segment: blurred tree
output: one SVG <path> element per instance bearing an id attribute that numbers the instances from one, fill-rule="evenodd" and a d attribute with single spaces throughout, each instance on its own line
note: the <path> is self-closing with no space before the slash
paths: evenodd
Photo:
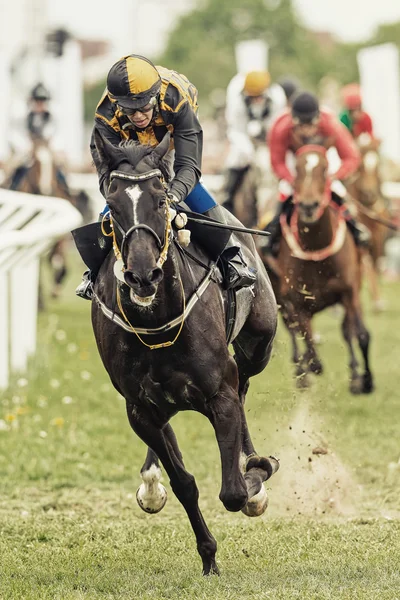
<path id="1" fill-rule="evenodd" d="M 84 94 L 84 118 L 86 122 L 93 122 L 94 118 L 95 112 L 96 107 L 100 100 L 102 96 L 106 86 L 106 78 L 104 78 L 95 85 L 85 89 Z"/>
<path id="2" fill-rule="evenodd" d="M 164 54 L 159 59 L 160 63 L 184 73 L 196 84 L 202 97 L 202 106 L 213 89 L 226 86 L 236 71 L 234 47 L 238 41 L 255 38 L 267 40 L 270 48 L 270 69 L 273 79 L 288 72 L 298 77 L 304 85 L 315 89 L 320 79 L 336 66 L 334 56 L 336 44 L 325 51 L 319 42 L 300 22 L 293 8 L 291 0 L 245 0 L 206 0 L 201 7 L 182 17 L 170 35 Z"/>

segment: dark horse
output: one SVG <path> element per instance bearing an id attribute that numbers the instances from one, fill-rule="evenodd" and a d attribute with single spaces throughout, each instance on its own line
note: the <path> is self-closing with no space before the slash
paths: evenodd
<path id="1" fill-rule="evenodd" d="M 99 272 L 95 286 L 95 298 L 92 303 L 92 323 L 100 355 L 113 384 L 126 400 L 127 415 L 132 428 L 148 447 L 148 453 L 141 471 L 143 482 L 137 493 L 138 504 L 147 512 L 158 512 L 165 505 L 166 493 L 160 482 L 159 459 L 168 474 L 172 489 L 185 509 L 195 534 L 204 574 L 218 573 L 215 557 L 216 542 L 206 526 L 198 504 L 199 493 L 193 476 L 186 469 L 169 419 L 179 411 L 194 410 L 206 416 L 214 427 L 220 451 L 222 468 L 221 500 L 227 510 L 244 512 L 250 516 L 261 514 L 266 509 L 267 499 L 263 484 L 279 467 L 277 459 L 258 457 L 248 432 L 244 410 L 244 403 L 250 377 L 261 372 L 269 361 L 277 320 L 277 307 L 268 277 L 257 255 L 251 236 L 238 235 L 247 260 L 258 267 L 258 277 L 253 289 L 242 289 L 237 295 L 237 320 L 233 335 L 234 357 L 229 354 L 225 328 L 225 311 L 226 293 L 220 285 L 217 270 L 200 247 L 193 243 L 188 251 L 179 246 L 171 225 L 171 211 L 162 180 L 162 158 L 169 148 L 169 133 L 155 150 L 130 141 L 115 148 L 96 131 L 95 140 L 98 156 L 96 167 L 110 182 L 107 196 L 114 236 L 114 251 L 108 255 Z M 232 223 L 239 224 L 233 216 Z"/>
<path id="2" fill-rule="evenodd" d="M 316 351 L 312 333 L 311 320 L 315 314 L 337 303 L 343 304 L 344 312 L 342 332 L 350 352 L 350 392 L 355 393 L 370 393 L 373 389 L 373 380 L 369 363 L 369 349 L 370 335 L 363 321 L 360 296 L 361 274 L 361 256 L 342 216 L 331 200 L 330 182 L 327 174 L 328 166 L 325 147 L 309 145 L 301 148 L 296 154 L 296 173 L 294 185 L 294 211 L 288 224 L 284 213 L 281 218 L 283 235 L 277 260 L 265 257 L 266 264 L 273 272 L 272 281 L 277 299 L 282 308 L 283 319 L 291 334 L 293 345 L 293 361 L 296 366 L 297 383 L 300 388 L 308 386 L 308 373 L 322 374 L 322 365 Z M 358 363 L 354 349 L 354 340 L 358 341 L 364 361 L 364 371 L 362 375 L 358 372 Z M 300 354 L 297 346 L 296 333 L 304 340 L 306 347 L 305 353 Z"/>

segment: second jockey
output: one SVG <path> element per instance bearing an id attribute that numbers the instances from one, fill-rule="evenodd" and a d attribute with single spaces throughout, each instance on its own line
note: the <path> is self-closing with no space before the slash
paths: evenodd
<path id="1" fill-rule="evenodd" d="M 174 71 L 154 64 L 143 56 L 132 54 L 122 58 L 111 67 L 107 79 L 107 87 L 96 109 L 94 131 L 97 129 L 109 142 L 116 146 L 124 140 L 133 140 L 145 145 L 156 147 L 169 131 L 173 147 L 170 151 L 170 157 L 173 162 L 173 175 L 169 185 L 168 195 L 173 203 L 185 202 L 192 211 L 204 214 L 221 223 L 226 223 L 223 207 L 219 206 L 200 182 L 203 134 L 198 118 L 197 90 L 185 76 Z M 247 266 L 239 245 L 232 236 L 220 256 L 223 266 L 225 288 L 236 288 L 250 286 L 255 282 L 255 272 Z M 93 283 L 96 273 L 86 271 L 82 282 L 76 290 L 77 295 L 87 299 L 93 299 Z M 105 197 L 108 184 L 103 174 L 99 173 L 100 190 Z M 99 163 L 96 146 L 92 135 L 91 151 L 95 165 Z"/>
<path id="2" fill-rule="evenodd" d="M 349 84 L 342 89 L 341 93 L 344 110 L 340 113 L 339 118 L 340 120 L 350 132 L 354 138 L 358 138 L 361 134 L 368 134 L 373 138 L 373 126 L 371 117 L 362 107 L 362 100 L 360 88 L 358 84 Z"/>
<path id="3" fill-rule="evenodd" d="M 263 140 L 271 124 L 276 117 L 286 107 L 286 96 L 282 87 L 277 84 L 271 84 L 269 72 L 265 71 L 250 71 L 246 75 L 236 74 L 227 87 L 226 110 L 227 135 L 230 147 L 226 162 L 227 178 L 222 204 L 233 213 L 233 203 L 235 195 L 243 180 L 244 175 L 252 163 L 255 152 L 253 140 L 258 137 Z"/>
<path id="4" fill-rule="evenodd" d="M 341 160 L 341 164 L 337 172 L 332 175 L 332 200 L 339 206 L 357 245 L 365 245 L 369 240 L 369 231 L 356 221 L 348 209 L 343 210 L 345 203 L 345 189 L 341 181 L 346 179 L 356 171 L 360 162 L 359 152 L 349 133 L 330 111 L 320 108 L 317 98 L 313 94 L 306 92 L 302 92 L 294 99 L 291 109 L 286 111 L 276 120 L 271 129 L 269 136 L 269 143 L 272 168 L 280 181 L 281 196 L 277 211 L 273 219 L 266 228 L 271 234 L 266 245 L 262 249 L 263 253 L 276 255 L 279 248 L 279 243 L 281 235 L 280 216 L 283 212 L 289 214 L 293 210 L 292 193 L 292 185 L 294 181 L 294 175 L 289 169 L 286 163 L 286 156 L 288 152 L 295 153 L 300 147 L 310 144 L 318 144 L 327 148 L 335 147 Z"/>

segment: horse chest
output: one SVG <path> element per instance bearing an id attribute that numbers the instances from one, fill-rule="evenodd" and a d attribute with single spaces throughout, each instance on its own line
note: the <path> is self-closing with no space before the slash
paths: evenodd
<path id="1" fill-rule="evenodd" d="M 148 405 L 158 408 L 161 412 L 172 413 L 176 412 L 180 410 L 196 408 L 205 399 L 200 389 L 194 384 L 189 375 L 176 371 L 169 371 L 168 375 L 155 372 L 146 373 L 141 379 L 139 385 L 140 390 L 139 394 L 140 400 Z"/>

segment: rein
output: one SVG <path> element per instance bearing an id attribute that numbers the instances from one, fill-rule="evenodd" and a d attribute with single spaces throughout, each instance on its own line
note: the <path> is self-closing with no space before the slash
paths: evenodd
<path id="1" fill-rule="evenodd" d="M 280 218 L 280 222 L 283 234 L 291 252 L 292 256 L 301 260 L 317 262 L 322 261 L 336 254 L 342 247 L 344 243 L 347 229 L 346 223 L 343 217 L 339 216 L 339 221 L 331 242 L 328 246 L 319 250 L 311 251 L 307 251 L 302 248 L 296 236 L 287 222 L 286 217 L 283 213 Z M 297 231 L 297 220 L 294 224 L 295 231 Z"/>
<path id="2" fill-rule="evenodd" d="M 153 328 L 144 328 L 134 327 L 130 322 L 123 308 L 121 299 L 119 285 L 117 281 L 116 295 L 117 305 L 122 316 L 122 319 L 107 307 L 95 293 L 95 298 L 105 316 L 127 331 L 135 334 L 141 343 L 151 350 L 169 347 L 175 343 L 181 334 L 186 319 L 196 304 L 208 287 L 217 268 L 215 264 L 210 268 L 208 273 L 187 302 L 181 277 L 179 273 L 179 280 L 182 296 L 182 314 L 161 327 Z M 163 244 L 155 231 L 147 225 L 143 224 L 136 225 L 125 231 L 115 218 L 110 213 L 110 221 L 111 233 L 105 231 L 104 222 L 106 217 L 103 217 L 101 228 L 104 236 L 113 236 L 113 247 L 116 260 L 114 267 L 114 275 L 123 283 L 123 274 L 126 268 L 123 259 L 123 251 L 129 237 L 135 230 L 142 229 L 150 233 L 155 238 L 160 251 L 160 255 L 156 265 L 161 269 L 167 258 L 171 240 L 173 215 L 167 197 L 165 210 L 166 220 L 165 236 Z M 163 176 L 160 170 L 156 169 L 139 175 L 129 174 L 119 171 L 111 171 L 110 180 L 119 179 L 138 182 L 147 180 L 154 177 L 158 177 L 162 180 Z M 157 344 L 147 344 L 140 335 L 160 335 L 179 325 L 179 329 L 173 340 Z M 120 248 L 116 239 L 115 228 L 123 235 Z M 201 266 L 208 268 L 205 264 Z"/>

